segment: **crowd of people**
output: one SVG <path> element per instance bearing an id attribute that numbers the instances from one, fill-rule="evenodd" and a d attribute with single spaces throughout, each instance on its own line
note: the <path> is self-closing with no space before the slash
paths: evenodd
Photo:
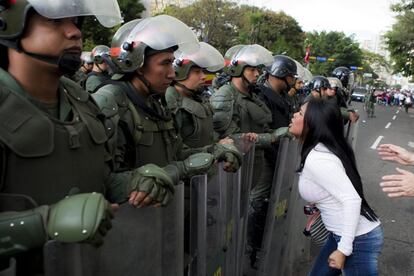
<path id="1" fill-rule="evenodd" d="M 199 41 L 191 29 L 178 19 L 163 15 L 125 22 L 115 33 L 110 46 L 98 45 L 90 52 L 82 52 L 82 17 L 95 16 L 100 24 L 110 28 L 122 22 L 117 0 L 102 0 L 99 9 L 84 0 L 75 5 L 62 1 L 56 3 L 28 0 L 1 2 L 0 16 L 4 27 L 0 29 L 0 113 L 3 121 L 0 127 L 0 270 L 13 269 L 17 275 L 31 275 L 44 273 L 41 247 L 49 238 L 66 243 L 84 242 L 99 245 L 104 241 L 111 219 L 121 203 L 136 207 L 164 207 L 173 199 L 176 185 L 182 182 L 188 184 L 192 176 L 208 173 L 217 173 L 217 163 L 223 163 L 224 171 L 235 172 L 242 166 L 242 155 L 234 144 L 234 140 L 245 139 L 255 144 L 253 174 L 254 184 L 250 192 L 247 231 L 247 248 L 251 266 L 255 267 L 262 245 L 272 181 L 278 157 L 279 141 L 283 138 L 298 138 L 302 146 L 299 188 L 301 195 L 320 210 L 324 224 L 331 233 L 309 275 L 339 275 L 342 270 L 345 274 L 378 275 L 377 260 L 382 244 L 382 230 L 379 219 L 365 199 L 354 155 L 344 136 L 344 125 L 357 122 L 359 115 L 346 105 L 353 85 L 353 74 L 347 67 L 338 67 L 328 76 L 314 76 L 298 62 L 286 55 L 275 55 L 260 45 L 235 45 L 223 55 L 211 45 Z M 398 171 L 407 178 L 387 176 L 381 186 L 393 196 L 413 195 L 408 187 L 412 176 L 402 170 Z M 384 158 L 409 165 L 413 158 L 400 148 L 385 144 L 379 149 Z M 206 72 L 219 74 L 207 90 L 204 84 Z M 191 212 L 189 204 L 184 204 L 186 216 Z"/>

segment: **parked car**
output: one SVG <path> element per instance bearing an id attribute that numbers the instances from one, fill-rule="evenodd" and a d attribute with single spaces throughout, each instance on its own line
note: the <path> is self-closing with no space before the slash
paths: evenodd
<path id="1" fill-rule="evenodd" d="M 363 87 L 355 87 L 351 96 L 352 101 L 358 101 L 362 102 L 364 99 L 367 92 L 367 89 Z"/>

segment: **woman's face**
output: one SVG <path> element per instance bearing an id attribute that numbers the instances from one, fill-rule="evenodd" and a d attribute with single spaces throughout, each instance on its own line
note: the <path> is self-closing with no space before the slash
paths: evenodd
<path id="1" fill-rule="evenodd" d="M 291 122 L 289 126 L 289 132 L 295 136 L 297 138 L 299 138 L 302 134 L 304 126 L 304 117 L 306 110 L 307 106 L 307 102 L 306 104 L 302 105 L 299 111 L 299 112 L 294 113 L 293 118 L 292 116 Z"/>

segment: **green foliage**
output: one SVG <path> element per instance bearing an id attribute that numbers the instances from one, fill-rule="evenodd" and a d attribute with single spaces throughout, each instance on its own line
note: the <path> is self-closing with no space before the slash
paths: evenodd
<path id="1" fill-rule="evenodd" d="M 414 1 L 403 1 L 400 3 L 396 4 L 392 7 L 394 11 L 399 13 L 396 17 L 396 23 L 392 27 L 392 29 L 385 34 L 386 43 L 388 47 L 393 64 L 394 73 L 403 73 L 401 74 L 407 77 L 414 75 Z"/>
<path id="2" fill-rule="evenodd" d="M 99 24 L 95 17 L 85 17 L 85 19 L 82 27 L 82 31 L 84 44 L 83 46 L 84 50 L 91 50 L 97 45 L 103 44 L 104 45 L 110 46 L 112 38 L 119 26 L 110 29 L 106 28 Z M 137 18 L 141 18 L 140 13 L 145 10 L 144 6 L 137 0 L 118 0 L 118 1 L 124 21 L 127 22 Z"/>
<path id="3" fill-rule="evenodd" d="M 175 6 L 169 6 L 163 12 L 178 18 L 194 29 L 200 40 L 208 42 L 223 53 L 229 48 L 237 44 L 260 44 L 276 54 L 284 53 L 296 59 L 300 60 L 304 55 L 302 47 L 305 36 L 304 33 L 296 21 L 291 17 L 282 12 L 275 12 L 251 6 L 244 5 L 240 6 L 233 2 L 218 0 L 200 0 L 190 5 L 182 8 Z"/>
<path id="4" fill-rule="evenodd" d="M 223 53 L 229 48 L 237 43 L 238 26 L 235 23 L 235 16 L 234 12 L 237 8 L 236 3 L 218 0 L 201 0 L 182 8 L 175 6 L 168 6 L 162 13 L 176 17 L 185 23 L 193 29 L 197 35 L 200 41 L 204 41 L 214 46 Z"/>
<path id="5" fill-rule="evenodd" d="M 312 60 L 310 64 L 310 71 L 315 75 L 330 75 L 333 69 L 339 66 L 343 66 L 347 67 L 354 66 L 358 67 L 363 65 L 363 55 L 358 43 L 354 41 L 353 37 L 348 37 L 342 32 L 327 32 L 323 31 L 321 32 L 306 33 L 306 38 L 305 45 L 311 45 L 311 56 L 318 56 L 330 58 L 334 58 L 336 60 L 332 62 L 320 62 Z"/>

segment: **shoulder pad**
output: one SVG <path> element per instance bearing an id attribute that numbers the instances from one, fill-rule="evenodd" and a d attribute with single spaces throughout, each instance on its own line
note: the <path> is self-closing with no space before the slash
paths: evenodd
<path id="1" fill-rule="evenodd" d="M 183 109 L 199 118 L 206 118 L 207 116 L 207 114 L 205 110 L 201 104 L 189 98 L 185 97 L 183 97 L 182 104 L 182 109 Z"/>
<path id="2" fill-rule="evenodd" d="M 214 111 L 227 111 L 231 110 L 234 100 L 233 92 L 230 86 L 228 85 L 224 85 L 215 93 L 210 97 L 210 103 Z"/>
<path id="3" fill-rule="evenodd" d="M 128 99 L 126 95 L 120 86 L 112 84 L 109 84 L 104 86 L 94 93 L 92 95 L 97 104 L 106 117 L 111 117 L 118 113 L 119 107 L 126 107 L 128 104 Z"/>
<path id="4" fill-rule="evenodd" d="M 174 87 L 170 86 L 171 87 L 168 87 L 165 95 L 165 99 L 167 104 L 168 109 L 172 112 L 176 112 L 177 110 L 180 106 L 180 98 L 182 98 L 182 96 L 178 93 Z"/>
<path id="5" fill-rule="evenodd" d="M 65 77 L 62 77 L 60 80 L 61 83 L 66 90 L 67 93 L 72 97 L 82 102 L 87 102 L 90 94 L 83 89 L 79 84 Z"/>
<path id="6" fill-rule="evenodd" d="M 0 141 L 2 142 L 14 152 L 23 157 L 36 157 L 45 156 L 51 153 L 54 148 L 54 128 L 52 122 L 36 108 L 24 98 L 17 93 L 14 93 L 5 87 L 0 87 L 0 116 L 1 120 L 0 127 Z M 41 137 L 41 139 L 31 139 L 34 137 Z"/>

